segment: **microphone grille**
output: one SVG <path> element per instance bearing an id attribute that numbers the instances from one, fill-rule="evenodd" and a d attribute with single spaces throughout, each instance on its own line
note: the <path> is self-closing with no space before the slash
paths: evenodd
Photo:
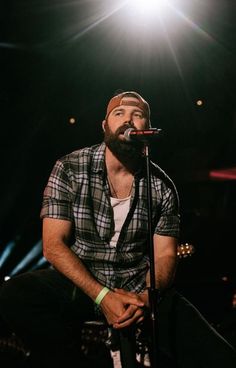
<path id="1" fill-rule="evenodd" d="M 126 141 L 131 141 L 130 133 L 135 130 L 133 129 L 135 128 L 130 128 L 126 129 L 124 133 L 124 137 Z"/>

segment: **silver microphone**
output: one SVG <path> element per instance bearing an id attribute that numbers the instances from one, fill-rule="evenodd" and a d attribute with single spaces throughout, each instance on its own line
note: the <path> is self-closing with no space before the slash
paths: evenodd
<path id="1" fill-rule="evenodd" d="M 130 142 L 131 141 L 147 141 L 147 140 L 155 138 L 160 134 L 161 130 L 162 129 L 153 128 L 141 130 L 137 130 L 133 128 L 129 128 L 125 130 L 124 135 L 125 140 Z"/>

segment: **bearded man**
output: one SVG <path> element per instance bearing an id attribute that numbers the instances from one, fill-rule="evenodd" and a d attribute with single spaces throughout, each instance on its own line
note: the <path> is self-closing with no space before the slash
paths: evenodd
<path id="1" fill-rule="evenodd" d="M 16 334 L 20 336 L 31 349 L 32 366 L 49 367 L 59 364 L 74 365 L 74 359 L 78 361 L 77 366 L 82 367 L 75 341 L 78 341 L 83 321 L 101 317 L 115 330 L 124 331 L 132 326 L 142 325 L 149 309 L 149 299 L 148 290 L 150 283 L 148 232 L 148 213 L 147 182 L 142 143 L 126 139 L 125 133 L 128 129 L 141 130 L 150 128 L 150 106 L 137 92 L 129 91 L 114 96 L 108 103 L 105 119 L 102 123 L 104 134 L 104 142 L 75 151 L 59 159 L 55 164 L 44 192 L 41 216 L 43 223 L 43 230 L 42 234 L 44 255 L 50 264 L 50 268 L 25 273 L 12 278 L 3 285 L 0 295 L 0 308 L 2 316 Z M 235 367 L 235 353 L 230 345 L 216 333 L 191 303 L 190 303 L 173 288 L 173 282 L 176 270 L 180 220 L 178 194 L 173 182 L 159 166 L 150 161 L 152 202 L 152 221 L 155 273 L 155 284 L 160 296 L 158 307 L 158 350 L 169 359 L 165 366 L 186 368 L 201 367 Z"/>

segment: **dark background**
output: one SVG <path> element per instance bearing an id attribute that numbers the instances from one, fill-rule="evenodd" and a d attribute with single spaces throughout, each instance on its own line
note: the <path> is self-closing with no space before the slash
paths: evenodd
<path id="1" fill-rule="evenodd" d="M 103 137 L 101 127 L 107 103 L 117 90 L 135 90 L 150 102 L 152 126 L 162 128 L 162 135 L 151 147 L 152 157 L 173 179 L 180 195 L 182 220 L 181 242 L 193 244 L 195 252 L 192 256 L 181 260 L 176 281 L 180 290 L 194 302 L 212 323 L 217 323 L 229 306 L 232 293 L 236 287 L 235 262 L 236 197 L 235 180 L 211 180 L 209 174 L 212 170 L 236 167 L 235 70 L 236 52 L 236 0 L 190 0 L 169 1 L 170 6 L 164 5 L 162 15 L 154 14 L 149 19 L 141 18 L 134 8 L 130 13 L 124 1 L 112 1 L 18 0 L 2 1 L 0 7 L 0 60 L 1 66 L 0 95 L 1 144 L 0 256 L 10 248 L 9 255 L 1 265 L 1 277 L 8 275 L 41 238 L 41 223 L 39 217 L 43 190 L 55 160 L 66 153 L 101 141 Z M 70 124 L 70 117 L 75 118 L 75 124 Z M 32 267 L 32 262 L 26 264 L 25 269 Z M 202 106 L 196 103 L 202 99 Z"/>

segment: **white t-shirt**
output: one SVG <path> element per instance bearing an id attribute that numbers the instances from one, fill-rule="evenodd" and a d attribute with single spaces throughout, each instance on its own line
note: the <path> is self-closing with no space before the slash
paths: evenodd
<path id="1" fill-rule="evenodd" d="M 110 197 L 111 205 L 113 209 L 114 217 L 115 228 L 114 231 L 115 231 L 113 236 L 111 239 L 110 244 L 112 247 L 116 247 L 116 246 L 120 233 L 122 227 L 129 211 L 130 206 L 130 202 L 131 196 L 122 199 Z"/>

